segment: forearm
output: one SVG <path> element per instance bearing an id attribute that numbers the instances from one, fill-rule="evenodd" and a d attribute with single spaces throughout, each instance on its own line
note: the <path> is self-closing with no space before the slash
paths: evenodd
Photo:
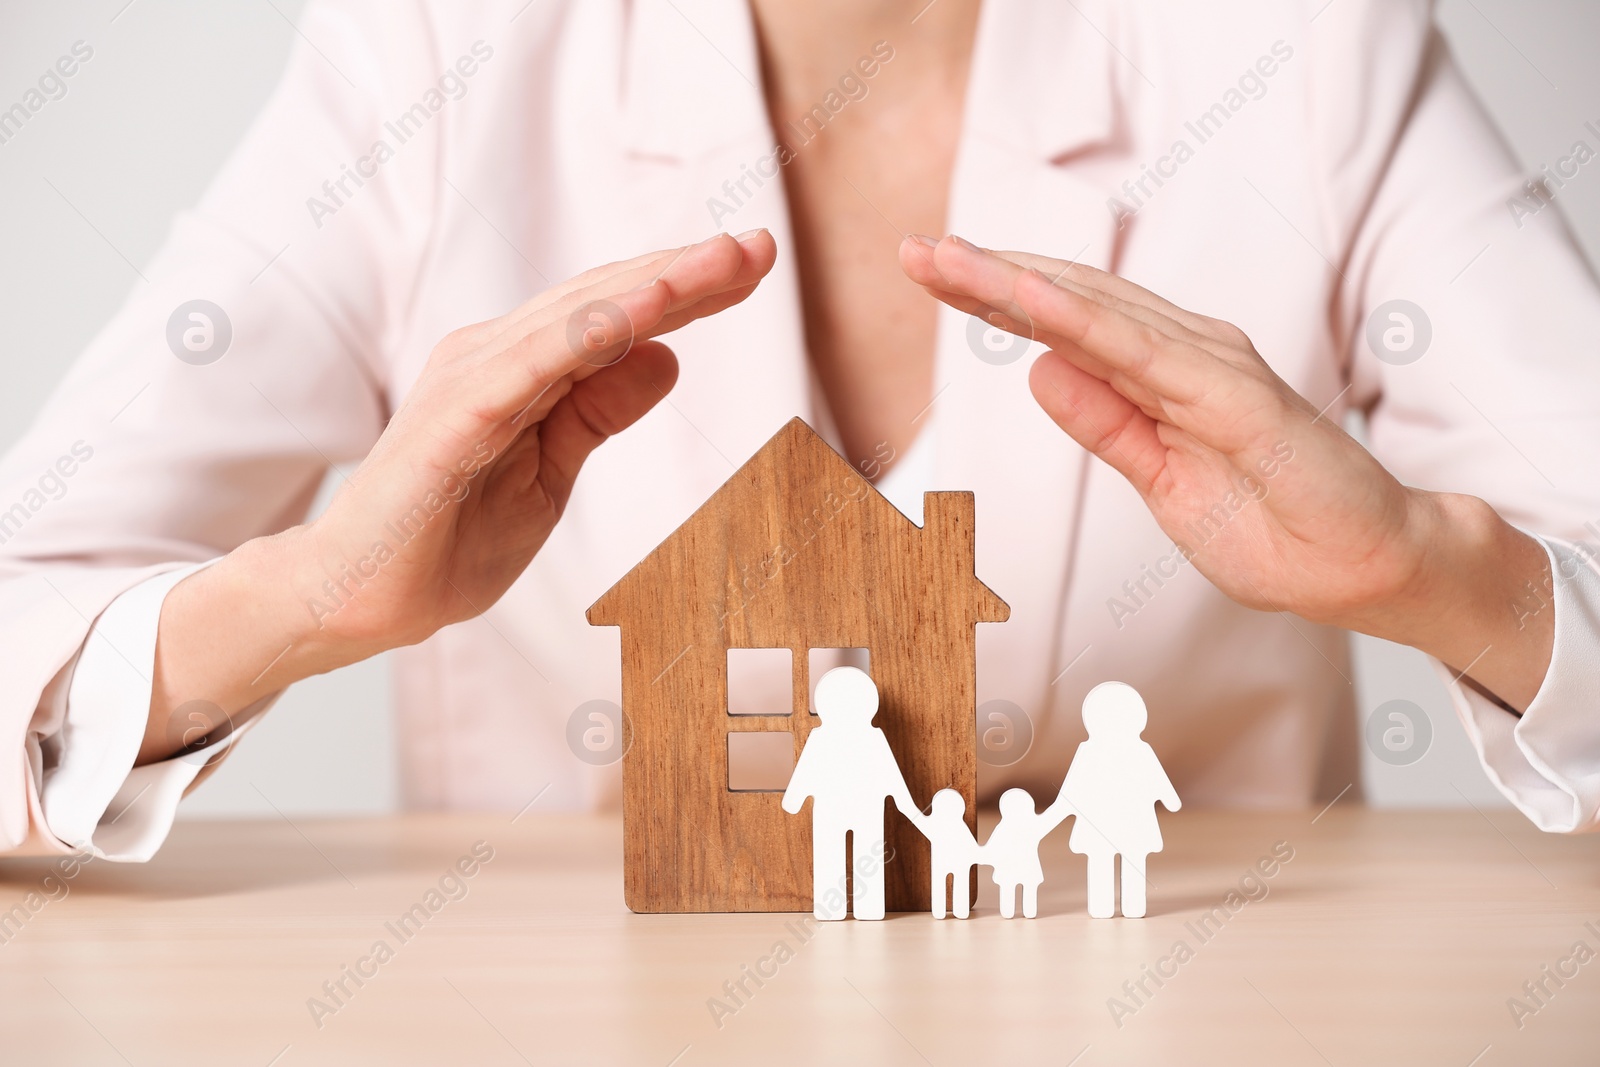
<path id="1" fill-rule="evenodd" d="M 219 561 L 181 581 L 166 597 L 159 617 L 148 722 L 137 760 L 138 766 L 170 757 L 184 746 L 184 738 L 239 722 L 233 718 L 239 711 L 301 679 L 352 663 L 383 650 L 376 642 L 369 648 L 319 627 L 302 594 L 312 568 L 307 561 L 302 527 L 273 536 L 250 540 Z"/>
<path id="2" fill-rule="evenodd" d="M 1417 648 L 1435 657 L 1520 713 L 1528 707 L 1542 684 L 1550 664 L 1555 639 L 1549 559 L 1541 543 L 1511 526 L 1482 500 L 1465 495 L 1418 492 L 1414 500 L 1430 549 L 1412 582 L 1396 596 L 1343 622 L 1346 627 Z"/>

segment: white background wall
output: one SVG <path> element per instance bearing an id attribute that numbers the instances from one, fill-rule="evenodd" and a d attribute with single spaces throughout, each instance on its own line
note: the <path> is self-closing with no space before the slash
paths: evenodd
<path id="1" fill-rule="evenodd" d="M 291 25 L 304 0 L 96 0 L 75 4 L 11 3 L 0 16 L 0 107 L 13 102 L 77 40 L 89 42 L 95 55 L 70 82 L 67 96 L 51 103 L 0 151 L 0 203 L 5 207 L 0 249 L 0 449 L 14 441 L 71 362 L 138 282 L 130 263 L 144 265 L 160 245 L 173 213 L 195 201 L 271 90 L 296 33 Z M 304 683 L 291 691 L 214 778 L 184 805 L 187 815 L 272 814 L 265 797 L 288 813 L 354 813 L 391 811 L 397 797 L 387 675 L 380 659 Z M 1600 5 L 1590 0 L 1443 0 L 1438 17 L 1467 74 L 1530 172 L 1567 153 L 1590 119 L 1600 126 Z M 1434 726 L 1434 743 L 1426 758 L 1408 767 L 1387 767 L 1364 754 L 1368 795 L 1377 803 L 1446 805 L 1498 803 L 1429 668 L 1414 651 L 1360 638 L 1357 649 L 1360 715 L 1389 699 L 1406 698 L 1424 707 Z M 1592 263 L 1600 260 L 1600 166 L 1590 166 L 1560 194 L 1560 205 L 1575 225 Z"/>

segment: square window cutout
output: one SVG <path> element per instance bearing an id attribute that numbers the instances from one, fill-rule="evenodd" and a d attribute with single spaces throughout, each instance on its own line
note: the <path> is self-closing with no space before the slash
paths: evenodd
<path id="1" fill-rule="evenodd" d="M 784 730 L 768 732 L 733 732 L 728 734 L 728 790 L 733 791 L 763 791 L 780 792 L 786 789 L 795 767 L 794 738 L 790 732 Z"/>
<path id="2" fill-rule="evenodd" d="M 727 653 L 728 715 L 792 715 L 794 698 L 793 651 L 787 648 L 730 648 Z"/>
<path id="3" fill-rule="evenodd" d="M 810 713 L 816 715 L 815 694 L 817 682 L 830 670 L 845 666 L 855 667 L 871 675 L 870 654 L 866 647 L 849 648 L 811 648 L 808 653 L 808 676 L 810 695 Z"/>

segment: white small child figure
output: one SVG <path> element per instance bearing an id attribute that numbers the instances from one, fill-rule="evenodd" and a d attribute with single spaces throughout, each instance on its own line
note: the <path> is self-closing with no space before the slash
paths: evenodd
<path id="1" fill-rule="evenodd" d="M 965 800 L 957 790 L 946 788 L 938 791 L 932 799 L 931 811 L 916 824 L 931 843 L 931 881 L 932 913 L 936 919 L 946 918 L 946 881 L 951 880 L 950 909 L 956 918 L 965 919 L 970 915 L 971 874 L 975 865 L 984 862 L 983 850 L 965 822 Z"/>
<path id="2" fill-rule="evenodd" d="M 1115 857 L 1122 856 L 1121 903 L 1124 917 L 1144 917 L 1146 909 L 1146 857 L 1164 847 L 1154 806 L 1158 801 L 1172 811 L 1180 810 L 1180 801 L 1153 748 L 1139 737 L 1147 722 L 1147 708 L 1137 691 L 1123 682 L 1105 682 L 1089 691 L 1081 712 L 1089 738 L 1078 747 L 1056 803 L 1069 805 L 1077 816 L 1069 842 L 1070 850 L 1087 856 L 1088 910 L 1091 917 L 1107 918 L 1115 914 Z"/>
<path id="3" fill-rule="evenodd" d="M 999 888 L 1001 916 L 1008 919 L 1014 917 L 1016 889 L 1021 888 L 1023 915 L 1027 918 L 1037 917 L 1037 893 L 1044 876 L 1038 853 L 1040 842 L 1069 815 L 1075 813 L 1063 795 L 1043 812 L 1036 812 L 1033 797 L 1025 789 L 1013 788 L 1002 794 L 999 803 L 1001 819 L 983 846 L 984 862 L 993 867 L 993 879 Z"/>

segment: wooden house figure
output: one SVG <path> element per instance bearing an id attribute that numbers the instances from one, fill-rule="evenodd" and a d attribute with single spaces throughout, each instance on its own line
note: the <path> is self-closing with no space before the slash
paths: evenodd
<path id="1" fill-rule="evenodd" d="M 626 904 L 635 912 L 812 911 L 810 808 L 793 817 L 781 809 L 782 792 L 729 789 L 729 736 L 748 731 L 788 733 L 796 759 L 813 725 L 807 669 L 811 649 L 866 649 L 882 702 L 873 724 L 884 729 L 915 802 L 925 807 L 939 788 L 956 788 L 967 800 L 967 821 L 976 828 L 976 623 L 1006 621 L 1009 607 L 974 575 L 974 495 L 969 492 L 927 492 L 921 529 L 899 511 L 801 419 L 787 423 L 692 516 L 588 609 L 590 624 L 621 626 L 622 704 L 629 736 L 622 766 Z M 785 715 L 732 714 L 728 702 L 729 649 L 791 649 L 793 703 Z M 928 842 L 887 803 L 887 910 L 926 911 L 930 903 Z"/>

